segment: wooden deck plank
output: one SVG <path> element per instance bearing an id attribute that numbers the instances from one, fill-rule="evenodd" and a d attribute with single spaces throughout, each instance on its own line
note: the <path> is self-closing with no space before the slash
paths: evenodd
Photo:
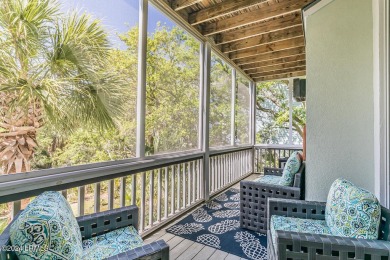
<path id="1" fill-rule="evenodd" d="M 210 260 L 218 260 L 225 259 L 228 255 L 229 254 L 223 251 L 217 250 L 213 253 L 209 259 Z"/>
<path id="2" fill-rule="evenodd" d="M 213 255 L 216 250 L 217 249 L 208 246 L 204 246 L 193 259 L 194 260 L 204 260 L 208 259 Z"/>
<path id="3" fill-rule="evenodd" d="M 194 242 L 191 246 L 186 249 L 177 259 L 180 260 L 185 260 L 192 259 L 203 249 L 204 245 L 196 242 Z"/>
<path id="4" fill-rule="evenodd" d="M 151 242 L 159 240 L 160 238 L 164 236 L 167 232 L 166 233 L 165 229 L 161 229 L 157 231 L 151 235 L 145 238 L 144 241 L 146 243 L 151 243 Z M 173 238 L 173 235 L 172 236 Z"/>
<path id="5" fill-rule="evenodd" d="M 171 252 L 178 244 L 179 244 L 185 239 L 183 238 L 178 236 L 174 236 L 173 238 L 165 242 L 169 245 L 170 249 Z"/>
<path id="6" fill-rule="evenodd" d="M 146 239 L 144 240 L 145 244 L 153 242 L 159 240 L 163 240 L 167 243 L 169 243 L 167 242 L 176 236 L 174 235 L 169 233 L 165 233 L 163 236 L 159 237 L 153 237 L 153 238 L 151 237 L 150 239 Z"/>
<path id="7" fill-rule="evenodd" d="M 170 251 L 170 259 L 176 259 L 184 252 L 196 242 L 194 242 L 192 241 L 187 239 L 183 239 L 178 245 L 171 250 Z"/>
<path id="8" fill-rule="evenodd" d="M 241 260 L 241 258 L 237 256 L 232 254 L 228 254 L 226 258 L 224 259 L 227 260 Z"/>

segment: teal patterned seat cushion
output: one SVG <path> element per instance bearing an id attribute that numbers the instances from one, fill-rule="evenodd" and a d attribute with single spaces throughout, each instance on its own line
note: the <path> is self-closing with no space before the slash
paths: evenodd
<path id="1" fill-rule="evenodd" d="M 287 217 L 275 215 L 274 214 L 271 218 L 270 228 L 272 239 L 273 244 L 276 245 L 276 230 L 288 231 L 304 233 L 321 234 L 328 235 L 332 235 L 330 228 L 327 225 L 325 220 L 304 219 Z"/>
<path id="2" fill-rule="evenodd" d="M 356 186 L 347 180 L 341 179 L 337 179 L 331 186 L 328 196 L 326 206 L 325 216 L 327 224 L 330 228 L 333 234 L 337 236 L 342 236 L 355 238 L 378 239 L 379 228 L 381 213 L 381 207 L 379 202 L 373 194 L 363 189 Z"/>
<path id="3" fill-rule="evenodd" d="M 142 246 L 143 242 L 136 229 L 132 226 L 126 227 L 115 230 L 102 235 L 91 238 L 83 241 L 83 260 L 95 260 L 104 259 L 138 247 Z"/>
<path id="4" fill-rule="evenodd" d="M 10 237 L 12 245 L 17 246 L 25 250 L 17 251 L 16 253 L 19 259 L 40 259 L 44 260 L 63 259 L 81 259 L 83 249 L 81 235 L 78 224 L 68 203 L 64 197 L 58 192 L 49 191 L 51 192 L 45 192 L 37 197 L 24 209 L 16 220 L 12 223 L 10 231 Z M 39 250 L 28 250 L 28 248 L 34 248 L 35 246 Z"/>
<path id="5" fill-rule="evenodd" d="M 281 177 L 279 176 L 270 175 L 267 175 L 263 176 L 254 180 L 255 182 L 266 183 L 264 184 L 280 185 L 279 182 L 280 184 Z"/>
<path id="6" fill-rule="evenodd" d="M 293 152 L 287 161 L 283 170 L 283 173 L 279 183 L 281 185 L 288 186 L 292 186 L 294 182 L 295 174 L 298 172 L 302 162 L 302 156 L 300 152 L 296 151 L 297 152 Z"/>

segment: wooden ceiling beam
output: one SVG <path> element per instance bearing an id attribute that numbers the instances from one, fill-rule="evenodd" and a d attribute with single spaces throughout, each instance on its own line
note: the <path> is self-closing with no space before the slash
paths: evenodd
<path id="1" fill-rule="evenodd" d="M 230 53 L 229 56 L 230 59 L 235 60 L 249 57 L 256 56 L 267 53 L 283 50 L 290 49 L 298 47 L 304 47 L 305 45 L 304 37 L 296 37 L 298 38 L 289 39 L 276 42 L 267 44 L 252 48 Z"/>
<path id="2" fill-rule="evenodd" d="M 248 25 L 259 22 L 279 16 L 301 10 L 301 8 L 311 2 L 311 0 L 279 0 L 279 3 L 275 3 L 271 5 L 265 6 L 265 5 L 257 10 L 252 10 L 254 11 L 244 13 L 208 24 L 205 25 L 202 31 L 203 35 L 207 36 L 231 30 Z"/>
<path id="3" fill-rule="evenodd" d="M 216 4 L 204 9 L 194 12 L 190 14 L 188 20 L 191 25 L 195 25 L 209 21 L 213 19 L 219 18 L 223 16 L 229 15 L 233 13 L 259 4 L 266 1 L 271 1 L 269 0 L 226 0 Z"/>
<path id="4" fill-rule="evenodd" d="M 267 67 L 272 66 L 283 64 L 291 63 L 292 62 L 305 61 L 305 54 L 301 54 L 293 56 L 279 58 L 275 59 L 262 61 L 254 63 L 243 65 L 241 67 L 245 72 L 249 72 L 252 70 L 259 68 L 263 68 Z"/>
<path id="5" fill-rule="evenodd" d="M 247 74 L 250 75 L 268 72 L 273 71 L 283 70 L 288 69 L 293 69 L 293 68 L 305 66 L 306 64 L 305 60 L 301 60 L 303 61 L 297 61 L 281 64 L 270 66 L 253 69 L 246 71 Z"/>
<path id="6" fill-rule="evenodd" d="M 183 9 L 194 5 L 203 1 L 204 0 L 172 0 L 172 8 L 176 11 L 178 11 Z"/>
<path id="7" fill-rule="evenodd" d="M 295 38 L 303 36 L 303 31 L 301 26 L 296 26 L 289 28 L 285 29 L 274 32 L 266 33 L 261 35 L 246 39 L 227 44 L 222 45 L 221 49 L 223 53 L 227 53 L 246 49 L 267 44 L 279 41 L 284 40 Z"/>
<path id="8" fill-rule="evenodd" d="M 274 80 L 278 80 L 290 78 L 295 77 L 305 76 L 306 75 L 306 71 L 304 70 L 305 71 L 300 71 L 288 73 L 282 74 L 277 74 L 269 76 L 259 77 L 256 78 L 252 77 L 252 80 L 253 78 L 255 82 L 260 82 Z"/>
<path id="9" fill-rule="evenodd" d="M 264 22 L 252 25 L 245 28 L 233 30 L 233 31 L 226 32 L 215 35 L 215 42 L 217 45 L 222 44 L 238 41 L 252 37 L 261 35 L 265 33 L 268 33 L 292 27 L 299 25 L 303 26 L 302 25 L 301 13 L 299 11 L 293 13 L 278 17 L 273 18 Z"/>
<path id="10" fill-rule="evenodd" d="M 284 58 L 292 56 L 294 56 L 305 53 L 305 48 L 303 47 L 300 47 L 296 48 L 279 51 L 262 54 L 261 55 L 237 60 L 234 62 L 239 66 L 255 63 L 262 62 L 269 60 L 277 59 L 280 58 Z"/>
<path id="11" fill-rule="evenodd" d="M 270 76 L 274 75 L 290 73 L 295 72 L 304 71 L 306 70 L 306 66 L 299 66 L 301 67 L 289 68 L 279 70 L 263 72 L 263 73 L 252 74 L 251 76 L 252 78 L 256 78 Z"/>

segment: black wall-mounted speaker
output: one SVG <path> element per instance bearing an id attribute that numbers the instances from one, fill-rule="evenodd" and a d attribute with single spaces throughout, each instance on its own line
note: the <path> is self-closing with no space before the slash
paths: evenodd
<path id="1" fill-rule="evenodd" d="M 306 79 L 301 79 L 297 78 L 293 80 L 293 95 L 294 99 L 298 102 L 306 101 Z"/>

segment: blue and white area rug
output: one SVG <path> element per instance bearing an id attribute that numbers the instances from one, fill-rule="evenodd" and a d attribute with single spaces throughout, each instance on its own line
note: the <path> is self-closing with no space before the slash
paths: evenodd
<path id="1" fill-rule="evenodd" d="M 243 258 L 252 259 L 267 259 L 267 242 L 266 235 L 240 228 L 239 218 L 240 212 L 240 194 L 238 189 L 233 188 L 219 195 L 201 207 L 197 209 L 188 216 L 175 225 L 170 227 L 166 231 L 173 234 L 235 255 Z"/>

